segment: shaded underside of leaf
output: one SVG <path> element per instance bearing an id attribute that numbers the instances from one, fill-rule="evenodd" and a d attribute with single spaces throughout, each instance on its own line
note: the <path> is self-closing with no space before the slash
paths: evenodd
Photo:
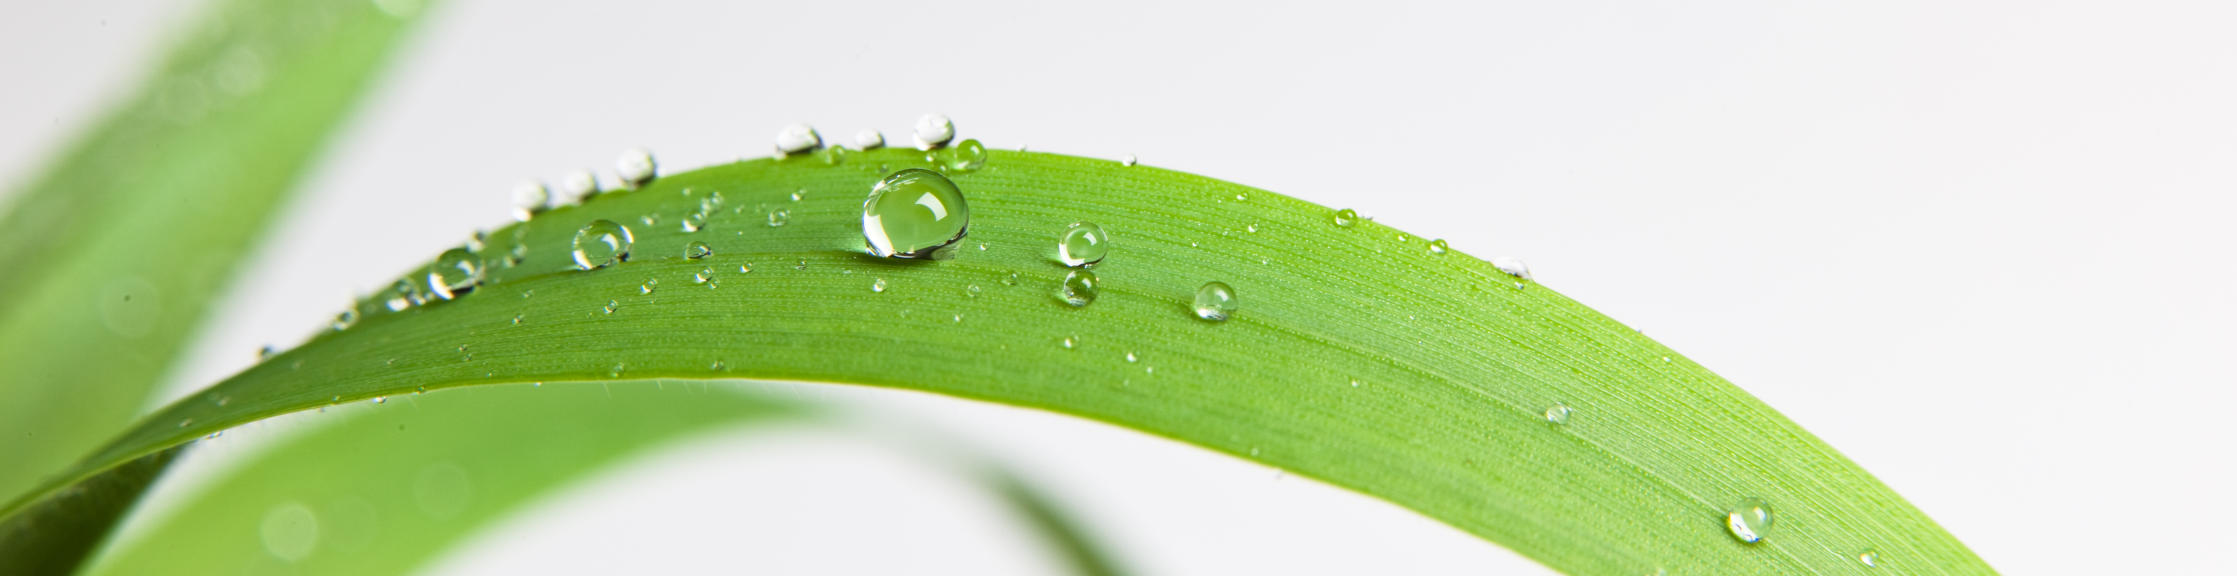
<path id="1" fill-rule="evenodd" d="M 528 381 L 724 378 L 782 379 L 908 388 L 1073 414 L 1165 436 L 1279 467 L 1392 501 L 1573 574 L 1790 574 L 1862 571 L 1857 554 L 1876 550 L 1880 569 L 1908 573 L 1988 573 L 1990 569 L 1946 532 L 1860 468 L 1759 401 L 1644 336 L 1532 281 L 1516 278 L 1457 250 L 1432 251 L 1426 239 L 1370 222 L 1335 225 L 1331 210 L 1269 192 L 1150 167 L 1038 153 L 995 152 L 984 169 L 953 175 L 970 199 L 971 234 L 941 260 L 896 262 L 863 254 L 862 196 L 884 173 L 944 161 L 922 152 L 891 149 L 852 154 L 836 164 L 815 156 L 745 161 L 663 178 L 643 190 L 609 193 L 493 233 L 486 249 L 490 281 L 458 300 L 369 316 L 352 328 L 323 336 L 162 411 L 83 462 L 69 478 L 79 478 L 228 426 L 308 407 L 430 388 Z M 1096 222 L 1112 234 L 1110 257 L 1096 268 L 1101 296 L 1083 308 L 1054 297 L 1067 269 L 1054 261 L 1055 235 L 1074 220 Z M 599 270 L 577 271 L 568 250 L 576 231 L 594 218 L 629 224 L 637 239 L 630 261 Z M 1748 497 L 1771 502 L 1779 522 L 1763 542 L 1744 545 L 1725 532 L 1726 510 Z M 1198 320 L 1190 310 L 1193 292 L 1214 279 L 1234 287 L 1242 307 L 1223 324 Z M 706 242 L 713 256 L 684 258 L 690 241 Z M 1573 410 L 1563 424 L 1545 417 L 1557 405 Z M 704 210 L 704 228 L 680 224 Z"/>
<path id="2" fill-rule="evenodd" d="M 0 399 L 1 494 L 21 494 L 131 422 L 236 264 L 262 231 L 329 133 L 338 126 L 410 23 L 361 0 L 230 0 L 218 3 L 133 97 L 57 158 L 44 175 L 12 199 L 0 222 L 0 327 Z"/>

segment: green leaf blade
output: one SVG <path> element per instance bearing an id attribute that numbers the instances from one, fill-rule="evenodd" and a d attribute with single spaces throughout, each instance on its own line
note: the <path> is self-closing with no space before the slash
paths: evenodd
<path id="1" fill-rule="evenodd" d="M 910 388 L 1079 415 L 1253 459 L 1398 503 L 1573 574 L 1842 573 L 1863 570 L 1854 555 L 1876 549 L 1882 568 L 1911 573 L 1989 573 L 1987 565 L 1878 481 L 1759 401 L 1634 331 L 1551 291 L 1456 251 L 1432 255 L 1425 239 L 1370 222 L 1337 227 L 1330 209 L 1247 187 L 1152 168 L 1045 154 L 996 152 L 985 170 L 955 176 L 971 200 L 973 229 L 950 259 L 901 263 L 861 254 L 860 197 L 885 171 L 927 165 L 923 152 L 881 149 L 830 167 L 813 158 L 751 161 L 699 170 L 539 216 L 518 232 L 528 258 L 461 300 L 368 317 L 161 412 L 82 465 L 81 476 L 223 427 L 305 407 L 413 390 L 500 382 L 750 377 Z M 1053 296 L 1066 269 L 1053 262 L 1055 235 L 1066 223 L 1096 221 L 1113 236 L 1098 300 L 1080 309 Z M 623 222 L 637 232 L 636 259 L 606 270 L 577 271 L 564 253 L 575 229 L 594 218 Z M 1780 521 L 1761 544 L 1742 544 L 1724 532 L 1724 508 L 1750 496 L 1773 502 Z M 1241 306 L 1224 324 L 1200 321 L 1189 310 L 1195 288 L 1214 279 L 1236 287 Z M 708 229 L 687 233 L 673 224 L 716 190 L 726 199 Z M 714 246 L 710 260 L 685 260 L 680 248 L 693 239 Z M 485 255 L 510 251 L 515 229 L 495 232 Z M 1544 411 L 1557 403 L 1575 409 L 1565 425 L 1548 422 Z M 788 210 L 786 226 L 768 226 L 766 211 Z M 692 282 L 707 267 L 719 288 Z"/>

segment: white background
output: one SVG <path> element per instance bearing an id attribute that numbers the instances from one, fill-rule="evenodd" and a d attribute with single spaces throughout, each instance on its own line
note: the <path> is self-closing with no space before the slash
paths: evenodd
<path id="1" fill-rule="evenodd" d="M 1336 11 L 1282 3 L 1257 6 L 913 3 L 458 0 L 443 7 L 327 156 L 174 380 L 174 395 L 246 367 L 258 345 L 296 342 L 349 298 L 506 216 L 512 182 L 609 164 L 623 147 L 649 146 L 671 170 L 764 153 L 778 127 L 807 120 L 834 138 L 868 127 L 900 139 L 918 113 L 941 110 L 987 145 L 1120 157 L 1258 186 L 1330 205 L 1371 209 L 1382 221 L 1477 253 L 1525 255 L 1542 281 L 1683 351 L 1799 421 L 1888 482 L 2001 570 L 2016 574 L 2231 573 L 2237 537 L 2234 447 L 2237 327 L 2237 5 L 2224 2 L 1503 2 L 1454 7 L 1382 1 Z M 440 561 L 435 573 L 1036 573 L 1052 569 L 1028 534 L 928 457 L 867 435 L 793 433 L 704 438 L 577 486 Z M 864 408 L 862 420 L 941 431 L 1016 466 L 1078 509 L 1133 566 L 1147 573 L 1544 573 L 1536 564 L 1400 508 L 1200 450 L 1069 418 L 899 392 L 806 386 L 805 393 Z M 12 190 L 144 70 L 193 0 L 104 0 L 16 5 L 0 23 L 0 175 Z M 222 465 L 191 464 L 164 489 L 175 494 Z M 241 452 L 270 436 L 253 428 L 225 437 Z"/>

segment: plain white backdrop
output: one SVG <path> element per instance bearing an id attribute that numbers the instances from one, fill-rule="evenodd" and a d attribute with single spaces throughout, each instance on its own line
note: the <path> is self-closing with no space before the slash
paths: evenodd
<path id="1" fill-rule="evenodd" d="M 1121 157 L 1374 212 L 1379 220 L 1475 253 L 1526 256 L 1541 281 L 1671 345 L 1778 408 L 1877 474 L 2003 571 L 2016 574 L 2231 573 L 2237 511 L 2237 417 L 2237 224 L 2237 5 L 2224 2 L 1495 2 L 1456 6 L 1385 1 L 1336 9 L 1295 5 L 799 2 L 457 0 L 443 4 L 314 171 L 172 382 L 175 396 L 247 367 L 261 344 L 294 344 L 351 298 L 507 216 L 511 183 L 609 164 L 624 147 L 648 146 L 671 171 L 765 153 L 780 126 L 810 121 L 834 138 L 872 127 L 901 138 L 917 114 L 940 110 L 989 146 Z M 1054 569 L 1026 529 L 924 455 L 868 434 L 790 432 L 703 437 L 574 486 L 441 559 L 432 573 L 1039 573 Z M 894 391 L 787 384 L 783 389 L 856 407 L 863 422 L 936 431 L 1012 465 L 1075 507 L 1133 567 L 1150 574 L 1546 573 L 1528 560 L 1394 506 L 1198 449 L 1064 417 Z M 195 0 L 101 0 L 13 6 L 0 24 L 0 177 L 14 190 L 145 70 Z M 230 433 L 165 481 L 172 497 L 289 429 L 284 422 Z"/>

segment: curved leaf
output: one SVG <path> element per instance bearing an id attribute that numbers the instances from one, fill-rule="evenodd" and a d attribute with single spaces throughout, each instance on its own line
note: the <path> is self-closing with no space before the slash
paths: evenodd
<path id="1" fill-rule="evenodd" d="M 1373 222 L 1332 223 L 1332 210 L 1268 192 L 1166 170 L 1048 154 L 995 152 L 985 168 L 954 177 L 970 198 L 971 235 L 945 260 L 899 261 L 865 256 L 860 228 L 862 195 L 888 171 L 931 164 L 932 154 L 880 149 L 827 163 L 831 155 L 740 162 L 665 178 L 641 191 L 609 193 L 492 234 L 490 282 L 457 300 L 370 316 L 161 411 L 91 457 L 49 490 L 223 427 L 306 407 L 430 388 L 505 382 L 752 377 L 910 388 L 1062 412 L 1127 426 L 1259 461 L 1395 502 L 1572 573 L 1834 573 L 1863 569 L 1857 554 L 1871 549 L 1883 569 L 1927 573 L 1988 573 L 1990 569 L 1938 526 L 1851 462 L 1759 401 L 1634 331 L 1531 281 L 1507 275 L 1482 261 Z M 1068 270 L 1053 260 L 1055 233 L 1074 220 L 1100 223 L 1112 236 L 1110 257 L 1096 268 L 1101 297 L 1077 309 L 1053 296 Z M 595 218 L 627 223 L 637 236 L 632 261 L 599 270 L 577 271 L 568 250 L 578 228 Z M 1725 530 L 1727 508 L 1758 497 L 1776 509 L 1778 525 L 1756 544 L 1740 543 Z M 1190 310 L 1194 291 L 1213 279 L 1234 286 L 1242 307 L 1225 323 L 1201 321 Z M 704 230 L 678 224 L 722 197 Z M 690 240 L 711 245 L 706 260 L 682 256 Z M 1556 405 L 1574 410 L 1558 425 L 1545 416 Z M 518 245 L 527 256 L 515 266 L 500 261 Z"/>

